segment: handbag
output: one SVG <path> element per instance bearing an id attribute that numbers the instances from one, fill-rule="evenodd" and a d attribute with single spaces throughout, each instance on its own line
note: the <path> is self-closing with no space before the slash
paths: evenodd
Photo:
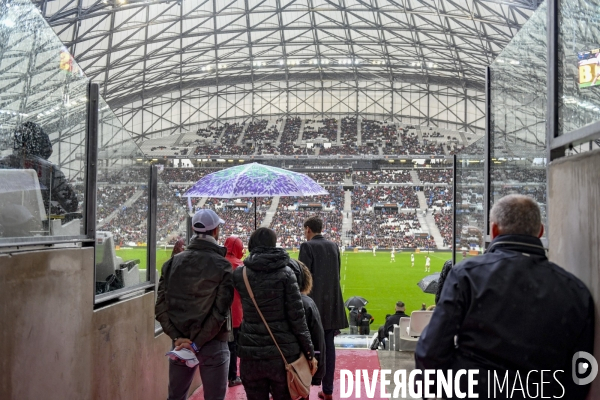
<path id="1" fill-rule="evenodd" d="M 246 267 L 243 267 L 243 278 L 250 297 L 269 333 L 272 339 L 280 353 L 284 362 L 287 375 L 288 388 L 292 399 L 296 400 L 300 398 L 307 398 L 310 393 L 310 387 L 312 379 L 312 375 L 308 361 L 302 352 L 297 360 L 289 364 L 286 359 L 270 329 L 268 324 L 260 310 L 257 304 L 252 290 L 248 281 Z"/>

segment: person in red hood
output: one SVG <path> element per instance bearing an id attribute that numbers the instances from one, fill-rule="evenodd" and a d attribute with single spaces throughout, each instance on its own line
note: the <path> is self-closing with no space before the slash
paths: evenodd
<path id="1" fill-rule="evenodd" d="M 240 327 L 243 315 L 241 300 L 240 296 L 237 290 L 234 290 L 234 296 L 233 303 L 231 308 L 232 324 L 234 339 L 233 341 L 228 343 L 230 352 L 230 359 L 228 379 L 229 383 L 229 387 L 236 386 L 242 384 L 241 378 L 237 375 L 237 341 Z M 238 237 L 233 235 L 226 239 L 224 245 L 227 250 L 226 258 L 231 264 L 234 270 L 239 266 L 243 265 L 243 261 L 241 259 L 244 255 L 243 241 Z"/>

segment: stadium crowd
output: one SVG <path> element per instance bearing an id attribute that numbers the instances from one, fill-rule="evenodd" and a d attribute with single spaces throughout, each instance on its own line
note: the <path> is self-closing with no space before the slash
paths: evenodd
<path id="1" fill-rule="evenodd" d="M 293 118 L 288 118 L 286 119 L 282 134 L 280 140 L 280 153 L 290 155 L 303 154 L 301 149 L 295 146 L 296 141 L 298 140 L 299 132 L 301 127 L 302 121 L 298 116 Z"/>
<path id="2" fill-rule="evenodd" d="M 358 155 L 360 154 L 357 147 L 355 143 L 347 145 L 339 146 L 334 146 L 327 148 L 321 148 L 319 155 Z"/>
<path id="3" fill-rule="evenodd" d="M 451 169 L 418 169 L 417 172 L 419 179 L 422 183 L 445 183 L 452 184 L 453 174 Z"/>
<path id="4" fill-rule="evenodd" d="M 309 216 L 318 215 L 323 221 L 323 234 L 330 240 L 341 245 L 342 214 L 337 211 L 324 212 L 304 211 L 288 211 L 278 210 L 272 221 L 271 227 L 276 233 L 282 247 L 291 248 L 298 248 L 305 239 L 303 233 L 303 223 Z"/>
<path id="5" fill-rule="evenodd" d="M 361 123 L 361 138 L 362 142 L 374 140 L 379 142 L 384 141 L 396 144 L 398 140 L 398 133 L 394 124 L 388 124 L 386 120 L 385 122 L 375 120 L 363 119 Z"/>
<path id="6" fill-rule="evenodd" d="M 516 167 L 498 168 L 492 167 L 492 175 L 493 181 L 506 182 L 510 182 L 514 181 L 522 183 L 546 183 L 546 170 L 541 168 L 520 168 Z"/>
<path id="7" fill-rule="evenodd" d="M 354 184 L 363 185 L 372 184 L 391 183 L 412 183 L 412 178 L 409 171 L 403 170 L 380 170 L 378 171 L 355 171 L 352 176 Z"/>
<path id="8" fill-rule="evenodd" d="M 321 120 L 305 119 L 298 117 L 285 118 L 281 135 L 279 140 L 281 118 L 274 123 L 266 119 L 258 119 L 247 123 L 243 122 L 227 123 L 218 127 L 214 126 L 197 129 L 196 134 L 200 137 L 194 141 L 184 140 L 180 146 L 195 146 L 193 151 L 189 150 L 192 156 L 244 155 L 263 154 L 286 155 L 374 155 L 388 154 L 393 155 L 443 155 L 456 148 L 464 148 L 464 144 L 458 141 L 457 136 L 448 136 L 448 141 L 444 141 L 445 137 L 440 132 L 423 131 L 421 140 L 416 130 L 425 128 L 411 125 L 402 127 L 390 122 L 366 119 L 360 120 L 361 146 L 358 145 L 358 123 L 356 117 L 344 117 L 340 121 L 334 118 L 326 118 Z M 302 139 L 310 141 L 321 139 L 326 143 L 333 143 L 332 147 L 324 148 L 317 142 L 313 148 L 308 148 L 297 143 L 303 122 L 304 124 Z M 188 154 L 188 149 L 183 147 L 173 147 L 172 150 L 179 150 L 178 155 Z M 167 149 L 167 146 L 159 146 L 154 149 Z M 338 143 L 338 126 L 340 139 Z"/>
<path id="9" fill-rule="evenodd" d="M 97 219 L 100 223 L 113 212 L 121 207 L 136 191 L 136 187 L 132 186 L 98 186 L 96 199 L 97 203 Z"/>
<path id="10" fill-rule="evenodd" d="M 451 187 L 426 187 L 424 191 L 425 198 L 429 207 L 435 206 L 446 207 L 451 206 L 452 198 L 452 194 Z"/>
<path id="11" fill-rule="evenodd" d="M 324 139 L 328 142 L 337 142 L 337 127 L 338 123 L 337 119 L 329 118 L 330 119 L 316 120 L 306 119 L 303 134 L 303 140 L 312 140 L 320 137 Z M 316 126 L 316 123 L 320 125 L 316 130 L 313 124 Z"/>
<path id="12" fill-rule="evenodd" d="M 218 171 L 218 169 L 190 168 L 165 168 L 159 175 L 165 183 L 178 182 L 195 182 L 202 178 L 206 175 L 210 173 Z"/>
<path id="13" fill-rule="evenodd" d="M 415 209 L 419 207 L 418 199 L 413 187 L 391 187 L 355 186 L 353 191 L 352 204 L 352 209 L 358 211 L 372 207 L 376 203 L 398 203 L 400 208 L 406 208 Z"/>
<path id="14" fill-rule="evenodd" d="M 343 147 L 352 147 L 356 146 L 357 136 L 357 121 L 356 117 L 344 117 L 341 121 L 341 129 L 340 136 Z"/>
<path id="15" fill-rule="evenodd" d="M 447 210 L 441 209 L 434 214 L 434 219 L 437 226 L 443 239 L 443 246 L 446 247 L 451 246 L 453 238 L 452 231 L 453 228 L 452 223 L 452 210 Z"/>
<path id="16" fill-rule="evenodd" d="M 276 141 L 279 135 L 279 131 L 277 129 L 275 125 L 268 126 L 269 121 L 265 119 L 259 119 L 261 120 L 256 120 L 249 123 L 244 136 L 244 141 L 249 140 L 260 142 L 265 141 Z M 277 120 L 278 123 L 281 120 Z"/>
<path id="17" fill-rule="evenodd" d="M 331 184 L 343 184 L 346 177 L 346 174 L 343 172 L 305 172 L 304 174 L 308 176 L 317 182 L 328 185 Z"/>
<path id="18" fill-rule="evenodd" d="M 149 169 L 145 166 L 141 166 L 139 167 L 129 167 L 112 171 L 106 170 L 99 172 L 98 177 L 98 182 L 107 182 L 113 184 L 130 184 L 134 183 L 147 184 L 149 180 Z"/>

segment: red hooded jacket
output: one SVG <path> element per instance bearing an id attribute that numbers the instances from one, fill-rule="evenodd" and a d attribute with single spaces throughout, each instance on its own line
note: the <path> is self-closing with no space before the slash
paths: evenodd
<path id="1" fill-rule="evenodd" d="M 226 259 L 230 262 L 234 270 L 239 266 L 244 265 L 241 259 L 243 256 L 243 244 L 241 239 L 236 236 L 229 236 L 226 240 L 224 245 L 227 249 Z M 231 308 L 232 312 L 232 328 L 239 328 L 243 317 L 242 305 L 240 296 L 237 290 L 234 290 L 234 296 L 233 303 Z"/>

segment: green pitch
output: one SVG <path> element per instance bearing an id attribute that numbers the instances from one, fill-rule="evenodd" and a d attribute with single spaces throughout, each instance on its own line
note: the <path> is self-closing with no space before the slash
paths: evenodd
<path id="1" fill-rule="evenodd" d="M 452 257 L 451 252 L 433 252 L 429 253 L 431 260 L 431 272 L 425 273 L 425 256 L 428 252 L 415 253 L 415 266 L 411 267 L 410 257 L 411 251 L 396 252 L 395 262 L 391 262 L 390 251 L 377 252 L 375 257 L 370 251 L 361 253 L 345 252 L 342 257 L 341 274 L 341 283 L 343 299 L 345 300 L 353 296 L 360 296 L 369 301 L 366 307 L 368 311 L 375 319 L 371 327 L 371 332 L 376 331 L 378 327 L 384 324 L 386 314 L 395 314 L 395 304 L 399 299 L 406 304 L 406 314 L 410 315 L 411 311 L 420 310 L 423 303 L 429 306 L 434 304 L 435 295 L 423 293 L 417 284 L 423 277 L 435 272 L 441 272 L 444 262 Z M 293 258 L 297 258 L 298 253 L 290 253 Z"/>
<path id="2" fill-rule="evenodd" d="M 135 259 L 140 259 L 140 269 L 146 269 L 147 265 L 147 252 L 145 248 L 133 248 L 131 249 L 124 249 L 116 250 L 116 255 L 121 258 L 125 261 Z M 160 273 L 163 264 L 169 259 L 171 255 L 172 249 L 165 250 L 159 249 L 156 254 L 156 265 L 160 275 Z"/>
<path id="3" fill-rule="evenodd" d="M 410 315 L 411 311 L 420 310 L 422 302 L 429 306 L 434 304 L 434 295 L 423 293 L 416 283 L 429 274 L 425 272 L 425 253 L 415 253 L 415 267 L 411 268 L 410 257 L 411 251 L 396 253 L 396 263 L 390 263 L 390 252 L 380 252 L 374 257 L 371 252 L 364 252 L 360 253 L 346 252 L 342 258 L 341 275 L 341 283 L 344 301 L 352 296 L 361 296 L 368 300 L 367 310 L 376 319 L 371 326 L 371 331 L 375 330 L 384 323 L 386 314 L 394 314 L 394 304 L 400 299 L 407 305 L 406 313 Z M 146 268 L 146 249 L 122 249 L 117 251 L 117 255 L 125 260 L 140 259 L 140 268 Z M 431 273 L 440 272 L 445 261 L 451 258 L 451 252 L 431 252 Z M 169 259 L 171 252 L 170 250 L 157 250 L 156 264 L 160 274 L 163 263 Z M 289 253 L 293 258 L 297 258 L 298 253 Z"/>
<path id="4" fill-rule="evenodd" d="M 395 304 L 399 299 L 406 304 L 406 312 L 409 316 L 412 311 L 420 310 L 423 302 L 428 306 L 434 304 L 435 295 L 423 293 L 417 284 L 423 277 L 435 272 L 440 272 L 445 261 L 452 258 L 450 252 L 429 253 L 431 260 L 430 273 L 425 272 L 425 253 L 415 253 L 415 266 L 411 268 L 410 255 L 413 252 L 405 251 L 395 255 L 396 262 L 391 262 L 390 252 L 377 252 L 375 257 L 372 252 L 358 253 L 346 253 L 342 256 L 341 277 L 342 292 L 344 300 L 354 296 L 361 296 L 368 300 L 366 307 L 368 311 L 376 319 L 371 326 L 372 332 L 385 322 L 385 315 L 395 313 Z"/>

